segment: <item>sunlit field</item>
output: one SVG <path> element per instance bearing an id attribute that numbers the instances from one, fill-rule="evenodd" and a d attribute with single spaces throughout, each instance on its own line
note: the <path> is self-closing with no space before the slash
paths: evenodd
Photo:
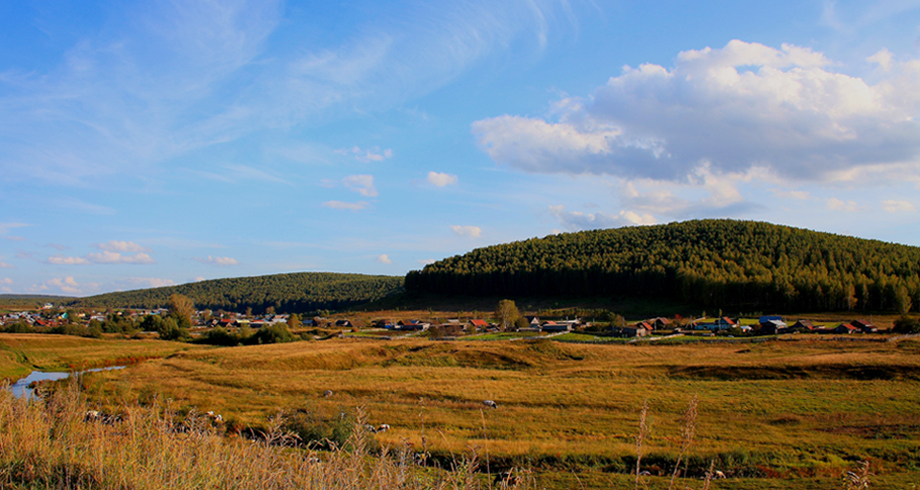
<path id="1" fill-rule="evenodd" d="M 920 341 L 909 339 L 896 342 L 834 341 L 811 339 L 760 343 L 664 345 L 588 345 L 533 341 L 470 342 L 390 341 L 352 339 L 227 348 L 192 349 L 137 364 L 124 370 L 87 375 L 82 382 L 93 406 L 115 411 L 139 403 L 145 407 L 167 402 L 180 413 L 213 411 L 222 415 L 229 429 L 240 431 L 263 430 L 279 412 L 326 424 L 361 407 L 372 426 L 389 425 L 390 430 L 372 436 L 382 446 L 426 448 L 433 460 L 448 464 L 475 447 L 492 469 L 529 468 L 542 488 L 633 488 L 639 415 L 643 402 L 648 399 L 650 432 L 642 446 L 644 478 L 651 488 L 667 488 L 681 441 L 681 420 L 690 400 L 697 395 L 699 406 L 687 475 L 698 480 L 712 464 L 728 478 L 711 482 L 712 488 L 755 489 L 841 488 L 841 474 L 869 460 L 873 488 L 907 488 L 920 477 Z M 498 408 L 487 408 L 482 401 L 494 399 Z"/>

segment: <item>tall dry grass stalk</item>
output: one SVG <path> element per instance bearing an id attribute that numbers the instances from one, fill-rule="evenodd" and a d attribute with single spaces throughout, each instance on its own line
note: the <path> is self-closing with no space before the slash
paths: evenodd
<path id="1" fill-rule="evenodd" d="M 684 416 L 683 424 L 681 428 L 681 443 L 677 460 L 674 466 L 674 469 L 669 486 L 669 490 L 673 489 L 677 477 L 680 472 L 680 466 L 689 449 L 695 437 L 696 424 L 696 420 L 698 413 L 698 396 L 694 395 L 689 404 Z"/>
<path id="2" fill-rule="evenodd" d="M 635 473 L 636 477 L 635 482 L 635 490 L 639 490 L 641 471 L 641 467 L 642 451 L 645 440 L 648 438 L 649 432 L 647 421 L 649 407 L 649 403 L 648 399 L 645 399 L 640 411 L 639 426 L 639 431 L 636 437 L 636 468 Z"/>
<path id="3" fill-rule="evenodd" d="M 111 490 L 263 490 L 344 489 L 471 490 L 480 488 L 489 480 L 477 471 L 477 455 L 469 454 L 451 471 L 438 471 L 418 466 L 409 444 L 376 452 L 370 450 L 369 435 L 363 428 L 367 420 L 362 410 L 357 412 L 355 432 L 346 447 L 321 453 L 294 446 L 297 441 L 283 431 L 282 416 L 274 416 L 260 439 L 256 441 L 222 433 L 207 417 L 192 413 L 178 421 L 168 403 L 157 407 L 123 406 L 120 414 L 121 420 L 108 424 L 85 420 L 89 407 L 74 385 L 69 389 L 60 391 L 48 399 L 27 401 L 15 398 L 6 390 L 0 390 L 0 488 Z M 528 481 L 514 483 L 513 488 L 533 488 Z"/>

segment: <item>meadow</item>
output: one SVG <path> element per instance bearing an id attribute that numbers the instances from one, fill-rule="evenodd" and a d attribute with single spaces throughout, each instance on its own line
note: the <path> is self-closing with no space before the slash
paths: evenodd
<path id="1" fill-rule="evenodd" d="M 255 434 L 268 428 L 268 420 L 281 412 L 297 423 L 290 426 L 306 435 L 328 436 L 336 420 L 352 419 L 357 408 L 365 412 L 370 425 L 388 424 L 392 429 L 372 436 L 378 447 L 410 447 L 448 468 L 474 447 L 489 469 L 528 468 L 541 488 L 633 488 L 640 409 L 647 400 L 649 432 L 640 449 L 647 488 L 667 488 L 681 441 L 681 421 L 691 398 L 699 398 L 694 438 L 687 460 L 688 484 L 698 480 L 712 464 L 728 478 L 711 482 L 711 488 L 754 489 L 841 489 L 841 474 L 867 460 L 873 473 L 871 488 L 911 488 L 920 478 L 920 341 L 872 342 L 795 336 L 764 343 L 618 344 L 570 344 L 544 340 L 435 342 L 421 339 L 392 340 L 346 339 L 226 348 L 191 348 L 186 344 L 154 341 L 101 341 L 79 347 L 95 362 L 103 361 L 106 342 L 116 358 L 132 353 L 152 358 L 123 370 L 86 375 L 81 382 L 90 406 L 115 412 L 167 403 L 180 414 L 214 411 L 223 415 L 228 431 Z M 3 351 L 62 365 L 74 362 L 73 347 L 54 347 L 55 342 L 90 341 L 53 336 L 2 335 L 3 346 L 22 343 L 21 351 L 8 347 Z M 485 399 L 496 401 L 498 409 L 485 408 Z"/>

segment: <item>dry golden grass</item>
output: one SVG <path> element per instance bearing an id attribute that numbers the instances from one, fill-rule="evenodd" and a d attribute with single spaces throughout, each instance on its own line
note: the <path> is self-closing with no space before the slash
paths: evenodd
<path id="1" fill-rule="evenodd" d="M 12 334 L 0 333 L 0 379 L 23 376 L 35 369 L 49 371 L 67 371 L 121 364 L 129 364 L 140 360 L 164 357 L 179 351 L 196 348 L 192 345 L 155 340 L 104 340 L 71 336 L 47 334 Z"/>
<path id="2" fill-rule="evenodd" d="M 435 471 L 416 465 L 413 451 L 406 445 L 390 450 L 372 452 L 368 448 L 367 434 L 357 429 L 349 442 L 349 451 L 339 449 L 319 454 L 310 451 L 289 449 L 292 438 L 279 429 L 279 418 L 258 441 L 220 436 L 209 419 L 193 414 L 177 421 L 167 407 L 143 408 L 127 404 L 121 408 L 121 420 L 108 424 L 88 419 L 87 407 L 76 389 L 60 390 L 48 400 L 27 401 L 15 399 L 5 392 L 0 392 L 0 487 L 14 489 L 68 489 L 131 490 L 290 489 L 406 489 L 471 490 L 490 485 L 485 476 L 479 474 L 475 452 L 458 460 L 451 471 Z M 531 488 L 532 479 L 523 478 L 501 488 Z M 364 421 L 358 416 L 358 427 Z"/>
<path id="3" fill-rule="evenodd" d="M 216 411 L 237 425 L 264 427 L 268 416 L 280 408 L 292 413 L 300 409 L 325 420 L 360 406 L 367 411 L 371 424 L 389 423 L 391 430 L 375 436 L 379 444 L 427 446 L 434 455 L 461 455 L 473 444 L 497 467 L 515 465 L 532 466 L 543 486 L 562 488 L 580 484 L 567 476 L 573 470 L 586 488 L 632 488 L 639 411 L 647 399 L 649 432 L 643 443 L 643 467 L 652 472 L 649 488 L 665 488 L 680 447 L 680 421 L 691 397 L 700 397 L 694 444 L 687 459 L 694 475 L 700 475 L 713 459 L 732 484 L 713 480 L 711 488 L 756 489 L 838 488 L 842 473 L 858 460 L 870 460 L 877 475 L 872 488 L 905 488 L 903 482 L 920 481 L 920 404 L 920 342 L 913 340 L 891 343 L 837 342 L 810 340 L 753 344 L 627 345 L 577 345 L 546 342 L 460 342 L 337 340 L 248 347 L 188 350 L 166 359 L 148 361 L 117 372 L 96 373 L 83 380 L 94 404 L 115 406 L 169 399 L 178 410 Z M 484 411 L 484 399 L 496 400 L 500 408 Z"/>

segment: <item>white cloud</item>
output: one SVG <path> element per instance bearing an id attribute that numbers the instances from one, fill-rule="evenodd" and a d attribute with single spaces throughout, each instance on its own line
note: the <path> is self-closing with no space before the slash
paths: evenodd
<path id="1" fill-rule="evenodd" d="M 450 227 L 453 232 L 458 235 L 467 237 L 472 238 L 480 238 L 482 231 L 480 227 L 476 226 L 471 226 L 451 225 Z"/>
<path id="2" fill-rule="evenodd" d="M 88 261 L 99 264 L 116 264 L 120 263 L 127 264 L 154 264 L 155 260 L 151 256 L 146 253 L 139 253 L 132 255 L 127 255 L 107 250 L 104 250 L 100 253 L 88 253 L 85 257 Z"/>
<path id="3" fill-rule="evenodd" d="M 85 265 L 90 263 L 90 261 L 84 258 L 80 257 L 68 257 L 60 255 L 55 255 L 48 258 L 48 262 L 52 264 L 59 265 Z"/>
<path id="4" fill-rule="evenodd" d="M 67 294 L 80 294 L 82 290 L 79 284 L 74 279 L 71 275 L 64 278 L 55 278 L 45 282 L 40 288 L 41 289 L 55 288 L 61 292 Z"/>
<path id="5" fill-rule="evenodd" d="M 588 99 L 565 98 L 554 107 L 554 121 L 507 115 L 476 121 L 471 127 L 481 148 L 497 162 L 525 171 L 539 173 L 606 174 L 630 178 L 649 178 L 662 181 L 687 181 L 704 164 L 712 174 L 743 173 L 758 168 L 781 177 L 808 180 L 833 179 L 838 172 L 873 165 L 920 164 L 920 120 L 914 118 L 920 108 L 920 70 L 917 61 L 893 66 L 888 78 L 872 86 L 862 79 L 827 70 L 833 64 L 820 53 L 787 44 L 777 49 L 758 44 L 732 40 L 723 48 L 680 52 L 673 70 L 646 63 L 637 68 L 625 67 L 621 76 L 613 77 Z"/>
<path id="6" fill-rule="evenodd" d="M 356 211 L 364 209 L 368 206 L 367 202 L 362 201 L 351 203 L 352 202 L 334 201 L 327 201 L 322 203 L 322 206 L 333 209 L 347 210 Z"/>
<path id="7" fill-rule="evenodd" d="M 175 285 L 174 281 L 170 279 L 156 278 L 151 278 L 132 277 L 128 281 L 132 286 L 146 288 L 153 288 L 169 286 Z"/>
<path id="8" fill-rule="evenodd" d="M 458 177 L 455 175 L 444 173 L 439 173 L 432 171 L 427 174 L 427 182 L 438 187 L 444 187 L 450 185 L 454 185 L 458 183 Z"/>
<path id="9" fill-rule="evenodd" d="M 892 66 L 893 55 L 887 48 L 884 48 L 866 59 L 867 61 L 878 64 L 884 71 L 889 72 Z"/>
<path id="10" fill-rule="evenodd" d="M 0 268 L 13 268 L 15 267 L 10 264 L 2 261 L 0 261 Z"/>
<path id="11" fill-rule="evenodd" d="M 28 224 L 15 222 L 9 223 L 0 223 L 0 235 L 6 235 L 12 230 L 18 228 L 30 226 Z"/>
<path id="12" fill-rule="evenodd" d="M 545 46 L 550 29 L 573 17 L 569 3 L 548 0 L 474 1 L 433 5 L 411 2 L 353 21 L 353 28 L 319 40 L 308 33 L 326 29 L 324 16 L 305 15 L 277 0 L 259 1 L 122 3 L 111 8 L 107 15 L 120 20 L 103 29 L 74 30 L 76 42 L 53 54 L 60 63 L 3 72 L 4 83 L 12 87 L 0 99 L 5 117 L 0 129 L 12 142 L 4 173 L 74 185 L 99 175 L 129 173 L 211 145 L 229 142 L 261 130 L 285 128 L 390 108 L 443 86 L 470 67 L 495 52 L 524 47 L 537 52 Z M 360 157 L 369 161 L 391 158 L 392 149 L 363 149 Z M 529 53 L 515 49 L 515 56 Z M 288 41 L 298 46 L 288 50 Z"/>
<path id="13" fill-rule="evenodd" d="M 125 241 L 118 241 L 114 240 L 106 243 L 94 244 L 95 247 L 105 251 L 114 252 L 124 252 L 128 253 L 151 252 L 148 248 L 133 242 Z"/>
<path id="14" fill-rule="evenodd" d="M 376 256 L 376 261 L 383 264 L 392 264 L 392 260 L 389 258 L 387 254 L 382 254 L 377 257 Z"/>
<path id="15" fill-rule="evenodd" d="M 382 150 L 378 147 L 374 147 L 373 149 L 362 149 L 356 146 L 350 149 L 345 149 L 335 150 L 335 153 L 346 155 L 350 154 L 354 155 L 357 160 L 367 163 L 372 162 L 380 162 L 392 158 L 393 154 L 392 149 L 386 149 Z"/>
<path id="16" fill-rule="evenodd" d="M 787 190 L 774 188 L 769 191 L 778 197 L 787 199 L 806 200 L 810 199 L 810 193 L 806 191 L 792 190 Z"/>
<path id="17" fill-rule="evenodd" d="M 436 261 L 436 259 L 419 259 L 417 262 L 422 266 L 435 263 Z"/>
<path id="18" fill-rule="evenodd" d="M 623 210 L 618 213 L 613 215 L 601 213 L 585 213 L 578 211 L 567 212 L 563 205 L 549 206 L 549 211 L 559 222 L 566 229 L 572 231 L 611 228 L 634 225 L 648 225 L 658 223 L 652 215 L 648 214 L 641 215 L 632 211 Z"/>
<path id="19" fill-rule="evenodd" d="M 345 186 L 351 190 L 367 197 L 376 197 L 378 193 L 374 186 L 374 177 L 371 175 L 353 175 L 343 179 L 342 181 Z"/>
<path id="20" fill-rule="evenodd" d="M 4 279 L 0 279 L 0 284 L 11 285 L 14 283 L 12 279 L 8 278 L 2 278 Z"/>
<path id="21" fill-rule="evenodd" d="M 908 212 L 913 212 L 917 210 L 914 204 L 908 201 L 898 200 L 886 200 L 882 202 L 882 206 L 883 210 L 889 213 Z"/>
<path id="22" fill-rule="evenodd" d="M 856 212 L 860 210 L 858 204 L 854 201 L 844 201 L 840 199 L 836 198 L 829 198 L 827 201 L 827 208 L 831 210 L 837 211 L 852 212 Z"/>
<path id="23" fill-rule="evenodd" d="M 4 236 L 3 238 L 10 241 L 23 241 L 27 239 L 25 237 L 17 236 L 13 236 L 7 235 L 9 236 Z"/>
<path id="24" fill-rule="evenodd" d="M 221 267 L 234 266 L 239 265 L 239 263 L 236 259 L 229 257 L 219 257 L 209 256 L 206 258 L 195 258 L 196 261 L 207 264 Z"/>

